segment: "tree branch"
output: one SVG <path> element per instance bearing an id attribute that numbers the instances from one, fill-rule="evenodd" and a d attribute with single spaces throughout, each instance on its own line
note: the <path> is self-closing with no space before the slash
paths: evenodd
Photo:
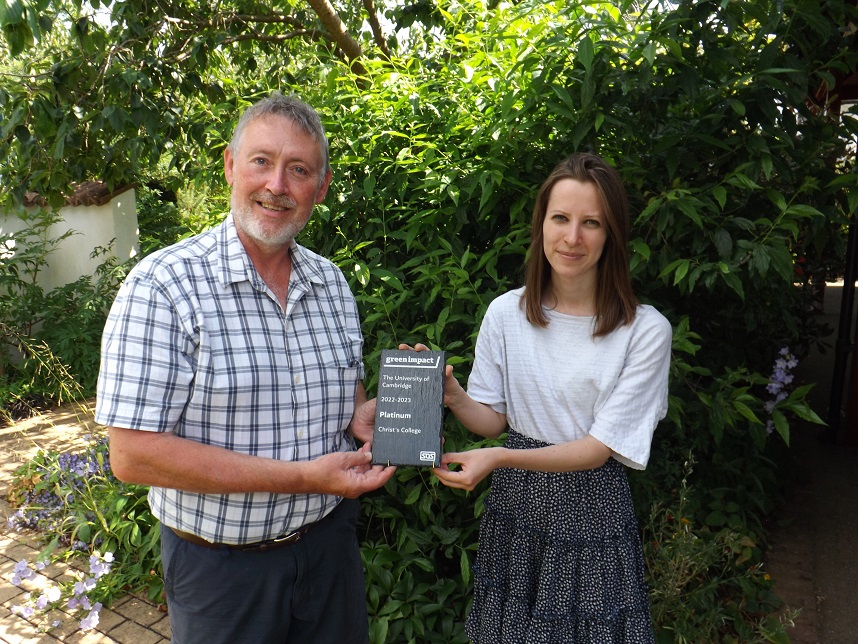
<path id="1" fill-rule="evenodd" d="M 363 53 L 359 44 L 349 33 L 336 11 L 328 0 L 308 0 L 308 3 L 318 16 L 323 25 L 327 29 L 335 43 L 344 53 L 351 65 L 352 71 L 359 75 L 366 75 L 366 70 L 360 61 Z"/>
<path id="2" fill-rule="evenodd" d="M 373 0 L 362 0 L 368 15 L 368 19 L 372 30 L 375 42 L 386 59 L 390 59 L 390 54 L 374 5 Z"/>

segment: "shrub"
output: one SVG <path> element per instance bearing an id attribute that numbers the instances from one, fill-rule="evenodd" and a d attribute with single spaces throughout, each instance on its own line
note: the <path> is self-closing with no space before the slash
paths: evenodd
<path id="1" fill-rule="evenodd" d="M 773 616 L 782 604 L 772 591 L 772 581 L 752 554 L 759 548 L 752 535 L 740 527 L 715 529 L 696 523 L 692 513 L 694 490 L 688 487 L 687 481 L 693 467 L 690 455 L 685 462 L 685 474 L 678 488 L 652 507 L 644 527 L 644 550 L 651 587 L 651 608 L 658 642 L 688 643 L 693 642 L 788 642 L 787 628 L 796 614 L 789 611 L 780 618 Z"/>
<path id="2" fill-rule="evenodd" d="M 92 395 L 96 385 L 101 334 L 110 304 L 131 263 L 120 263 L 104 248 L 93 249 L 92 257 L 104 257 L 94 276 L 82 276 L 72 283 L 46 291 L 37 278 L 48 264 L 51 252 L 63 241 L 75 233 L 68 231 L 57 238 L 50 237 L 49 228 L 62 220 L 58 214 L 43 210 L 20 214 L 28 226 L 21 231 L 4 235 L 0 243 L 0 372 L 6 375 L 5 384 L 0 390 L 0 409 L 4 415 L 14 417 L 27 411 Z"/>

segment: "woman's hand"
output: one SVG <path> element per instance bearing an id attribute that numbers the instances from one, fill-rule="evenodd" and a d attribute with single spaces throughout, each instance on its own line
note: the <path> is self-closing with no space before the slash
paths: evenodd
<path id="1" fill-rule="evenodd" d="M 444 405 L 452 409 L 467 396 L 466 392 L 459 382 L 453 375 L 453 365 L 445 365 Z M 398 345 L 398 350 L 429 351 L 429 347 L 421 343 L 414 344 L 414 347 L 403 343 Z"/>
<path id="2" fill-rule="evenodd" d="M 506 415 L 493 410 L 490 406 L 477 402 L 472 399 L 454 376 L 452 365 L 445 365 L 445 376 L 444 403 L 463 425 L 471 431 L 484 437 L 491 438 L 497 438 L 506 428 Z M 428 351 L 429 347 L 419 342 L 412 347 L 404 343 L 398 345 L 398 350 Z"/>
<path id="3" fill-rule="evenodd" d="M 433 474 L 443 483 L 449 487 L 467 490 L 472 490 L 489 474 L 500 465 L 502 457 L 507 449 L 500 447 L 490 447 L 455 453 L 446 453 L 442 455 L 441 466 L 433 469 Z M 449 470 L 450 463 L 460 465 L 459 470 Z"/>

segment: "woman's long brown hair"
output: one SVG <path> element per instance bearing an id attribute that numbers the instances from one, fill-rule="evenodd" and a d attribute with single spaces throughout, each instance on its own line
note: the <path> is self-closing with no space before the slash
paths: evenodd
<path id="1" fill-rule="evenodd" d="M 544 328 L 549 323 L 542 306 L 543 295 L 550 281 L 551 269 L 543 250 L 543 224 L 551 191 L 558 182 L 565 178 L 594 184 L 600 197 L 607 233 L 605 245 L 598 263 L 595 298 L 596 318 L 593 337 L 605 336 L 619 327 L 632 322 L 639 303 L 632 289 L 630 276 L 628 246 L 629 238 L 629 215 L 625 189 L 618 173 L 598 155 L 587 153 L 577 153 L 561 161 L 541 186 L 537 195 L 532 218 L 531 241 L 525 268 L 525 290 L 521 305 L 530 323 Z"/>

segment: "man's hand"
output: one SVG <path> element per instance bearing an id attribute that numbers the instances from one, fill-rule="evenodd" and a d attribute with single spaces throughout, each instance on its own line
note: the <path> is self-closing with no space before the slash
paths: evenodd
<path id="1" fill-rule="evenodd" d="M 391 479 L 396 470 L 396 466 L 371 465 L 370 443 L 365 443 L 358 451 L 328 454 L 308 463 L 308 478 L 305 483 L 309 491 L 340 496 L 347 498 L 357 498 L 362 494 L 382 487 Z"/>
<path id="2" fill-rule="evenodd" d="M 363 443 L 368 444 L 372 441 L 376 409 L 376 399 L 374 398 L 357 406 L 354 413 L 349 427 L 349 431 L 352 436 Z"/>

